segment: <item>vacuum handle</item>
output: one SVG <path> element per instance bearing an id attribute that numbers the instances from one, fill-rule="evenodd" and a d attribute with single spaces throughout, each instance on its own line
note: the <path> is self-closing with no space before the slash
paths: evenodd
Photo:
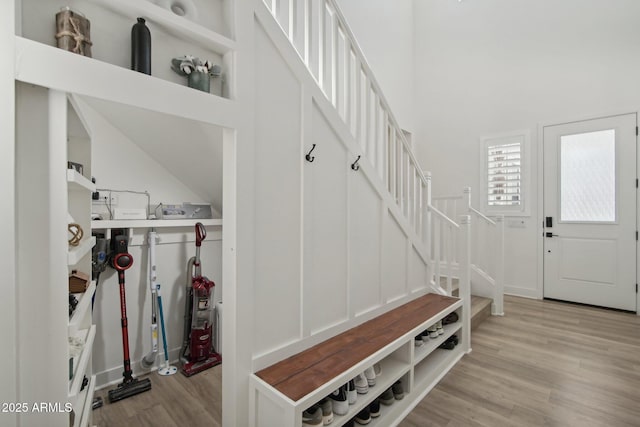
<path id="1" fill-rule="evenodd" d="M 203 224 L 199 222 L 195 224 L 196 243 L 196 247 L 200 247 L 203 240 L 205 240 L 206 236 L 206 230 Z"/>

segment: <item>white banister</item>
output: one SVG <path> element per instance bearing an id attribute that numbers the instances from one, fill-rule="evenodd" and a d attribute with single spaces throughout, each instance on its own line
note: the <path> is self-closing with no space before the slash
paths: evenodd
<path id="1" fill-rule="evenodd" d="M 470 257 L 471 235 L 470 231 L 471 223 L 471 217 L 468 215 L 460 215 L 459 220 L 460 226 L 458 236 L 459 258 L 459 296 L 463 301 L 463 318 L 471 319 L 471 296 L 470 273 Z M 467 353 L 471 351 L 470 328 L 463 328 L 462 333 L 462 343 L 463 347 Z"/>
<path id="2" fill-rule="evenodd" d="M 426 179 L 372 72 L 368 65 L 362 52 L 335 0 L 263 0 L 264 4 L 281 28 L 329 102 L 334 106 L 340 118 L 347 126 L 362 152 L 358 153 L 371 164 L 381 182 L 397 202 L 404 217 L 417 236 L 421 235 L 420 209 L 425 207 L 420 204 L 421 188 L 426 186 Z"/>
<path id="3" fill-rule="evenodd" d="M 495 293 L 492 314 L 503 316 L 504 314 L 504 267 L 505 269 L 504 260 L 504 216 L 501 215 L 496 218 L 497 236 L 497 247 L 496 254 L 497 260 L 496 264 L 495 281 L 496 292 Z"/>

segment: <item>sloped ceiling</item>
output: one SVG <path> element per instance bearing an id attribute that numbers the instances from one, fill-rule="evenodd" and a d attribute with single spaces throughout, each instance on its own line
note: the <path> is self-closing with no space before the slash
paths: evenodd
<path id="1" fill-rule="evenodd" d="M 222 127 L 120 104 L 93 98 L 82 97 L 90 106 L 100 113 L 115 127 L 128 137 L 136 145 L 204 200 L 210 201 L 216 210 L 222 212 Z"/>

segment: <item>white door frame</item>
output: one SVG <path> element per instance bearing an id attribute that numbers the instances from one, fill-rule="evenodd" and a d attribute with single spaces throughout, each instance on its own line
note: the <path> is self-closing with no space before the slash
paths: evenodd
<path id="1" fill-rule="evenodd" d="M 574 122 L 591 120 L 627 114 L 636 114 L 640 124 L 640 108 L 630 108 L 617 111 L 594 115 L 593 114 L 575 117 L 564 120 L 549 120 L 537 123 L 537 151 L 535 168 L 537 175 L 536 179 L 537 191 L 537 206 L 536 225 L 535 229 L 537 234 L 537 286 L 536 295 L 537 299 L 543 299 L 544 266 L 543 261 L 544 239 L 544 228 L 543 224 L 544 218 L 544 214 L 543 210 L 544 206 L 544 193 L 543 178 L 544 172 L 543 157 L 544 127 Z M 640 282 L 640 254 L 637 240 L 636 245 L 636 278 Z M 636 222 L 640 229 L 640 199 L 636 196 Z M 636 173 L 640 176 L 640 150 L 638 148 L 636 156 Z M 640 316 L 640 293 L 636 293 L 636 299 L 637 315 Z M 636 145 L 639 137 L 636 134 Z"/>

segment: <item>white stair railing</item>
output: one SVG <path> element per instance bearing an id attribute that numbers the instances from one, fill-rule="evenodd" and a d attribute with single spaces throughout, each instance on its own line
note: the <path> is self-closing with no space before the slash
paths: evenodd
<path id="1" fill-rule="evenodd" d="M 438 251 L 438 259 L 445 254 L 451 268 L 457 259 L 460 284 L 459 295 L 464 301 L 463 306 L 467 319 L 470 313 L 469 266 L 464 262 L 469 260 L 470 221 L 467 213 L 456 222 L 431 204 L 431 178 L 423 173 L 368 64 L 335 0 L 263 0 L 264 5 L 275 19 L 326 98 L 332 105 L 362 151 L 362 161 L 368 161 L 378 177 L 396 203 L 414 234 L 413 238 L 421 241 L 427 253 L 427 259 L 433 259 L 430 250 Z M 437 290 L 452 295 L 451 280 L 447 283 L 447 290 L 442 289 L 439 281 L 441 276 L 440 263 L 430 263 L 429 279 L 438 278 L 430 284 Z"/>
<path id="2" fill-rule="evenodd" d="M 362 161 L 368 161 L 397 204 L 416 235 L 426 244 L 424 221 L 426 190 L 426 179 L 414 156 L 408 143 L 389 106 L 335 0 L 263 0 L 264 4 L 275 19 L 326 97 L 336 110 L 362 151 Z"/>
<path id="3" fill-rule="evenodd" d="M 471 220 L 470 266 L 471 276 L 471 292 L 475 295 L 493 298 L 492 315 L 504 315 L 504 222 L 502 214 L 491 219 L 471 205 L 471 190 L 468 186 L 461 195 L 432 197 L 432 205 L 450 218 L 462 214 L 469 215 Z M 439 256 L 432 251 L 432 258 L 436 266 L 440 265 L 447 269 L 446 280 L 450 281 L 449 274 L 453 275 L 457 274 L 459 259 L 452 259 Z M 459 254 L 458 250 L 454 247 L 453 254 Z"/>

